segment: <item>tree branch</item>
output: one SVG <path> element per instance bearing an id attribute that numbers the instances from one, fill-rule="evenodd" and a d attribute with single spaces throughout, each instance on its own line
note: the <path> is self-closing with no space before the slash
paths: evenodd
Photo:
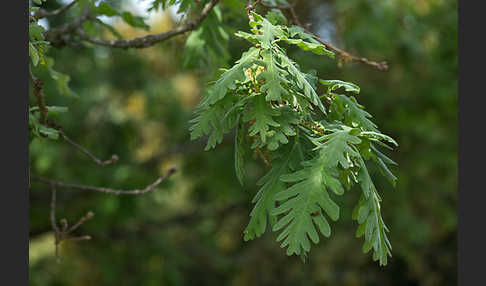
<path id="1" fill-rule="evenodd" d="M 176 167 L 171 167 L 168 171 L 164 176 L 160 177 L 154 182 L 143 189 L 125 190 L 114 189 L 103 187 L 99 187 L 86 185 L 66 183 L 65 182 L 34 176 L 32 176 L 32 180 L 43 183 L 52 185 L 63 188 L 72 188 L 82 190 L 87 190 L 105 193 L 119 195 L 140 195 L 148 193 L 155 191 L 157 186 L 161 183 L 167 179 L 177 171 Z"/>
<path id="2" fill-rule="evenodd" d="M 77 1 L 78 3 L 78 0 L 74 0 L 68 4 L 53 11 L 50 11 L 50 12 L 43 9 L 40 9 L 36 11 L 33 17 L 35 17 L 37 20 L 42 18 L 60 15 L 76 4 Z"/>
<path id="3" fill-rule="evenodd" d="M 85 216 L 81 217 L 77 223 L 71 227 L 72 228 L 67 229 L 67 220 L 65 226 L 66 224 L 65 230 L 63 230 L 64 233 L 69 234 L 76 230 L 78 227 L 88 220 L 92 218 L 93 218 L 94 214 L 92 211 L 89 211 Z"/>
<path id="4" fill-rule="evenodd" d="M 82 39 L 91 43 L 94 44 L 116 48 L 146 48 L 154 45 L 158 43 L 180 34 L 197 29 L 208 15 L 213 8 L 220 0 L 212 0 L 204 6 L 203 10 L 198 18 L 183 25 L 177 27 L 169 31 L 163 33 L 150 35 L 129 40 L 113 40 L 109 41 L 101 39 L 90 37 L 80 26 L 77 30 L 77 32 Z"/>
<path id="5" fill-rule="evenodd" d="M 55 252 L 56 262 L 60 264 L 59 245 L 64 240 L 78 241 L 85 240 L 90 240 L 91 236 L 87 235 L 76 237 L 70 237 L 69 234 L 71 233 L 86 221 L 90 219 L 94 216 L 93 212 L 89 211 L 86 216 L 82 217 L 78 222 L 69 229 L 68 228 L 68 224 L 66 219 L 62 219 L 60 222 L 63 229 L 59 229 L 56 220 L 56 184 L 51 183 L 52 194 L 50 208 L 50 219 L 52 228 L 54 232 L 55 242 Z"/>
<path id="6" fill-rule="evenodd" d="M 65 134 L 61 129 L 57 129 L 62 138 L 67 142 L 76 148 L 89 157 L 92 161 L 101 166 L 104 166 L 117 162 L 119 158 L 116 154 L 113 154 L 110 159 L 103 161 L 98 158 L 86 149 L 80 145 L 73 141 L 68 137 Z"/>
<path id="7" fill-rule="evenodd" d="M 33 93 L 36 98 L 40 113 L 40 121 L 42 124 L 46 124 L 47 120 L 47 116 L 48 110 L 45 104 L 45 97 L 43 91 L 43 82 L 39 79 L 35 77 L 30 69 L 29 68 L 29 73 L 33 86 Z"/>
<path id="8" fill-rule="evenodd" d="M 381 71 L 387 71 L 388 67 L 388 65 L 386 61 L 377 62 L 375 61 L 367 60 L 369 59 L 363 57 L 359 57 L 352 55 L 347 52 L 336 47 L 332 44 L 321 39 L 318 36 L 306 29 L 306 33 L 307 32 L 313 36 L 313 38 L 334 52 L 345 62 L 360 62 L 371 66 Z"/>
<path id="9" fill-rule="evenodd" d="M 60 242 L 60 231 L 56 221 L 56 188 L 54 184 L 51 184 L 52 194 L 51 194 L 50 215 L 51 226 L 54 232 L 55 240 L 55 250 L 56 262 L 59 263 L 60 259 L 58 250 L 58 246 Z"/>
<path id="10" fill-rule="evenodd" d="M 50 42 L 53 46 L 58 47 L 62 47 L 71 41 L 72 34 L 76 32 L 82 25 L 85 21 L 89 20 L 90 16 L 90 8 L 85 8 L 82 12 L 81 16 L 77 18 L 74 22 L 66 24 L 60 27 L 51 29 L 44 33 L 45 39 Z"/>
<path id="11" fill-rule="evenodd" d="M 292 5 L 271 5 L 259 2 L 260 5 L 267 8 L 273 8 L 283 10 L 288 10 L 290 13 L 294 24 L 301 27 L 308 33 L 313 36 L 313 38 L 330 50 L 337 54 L 340 59 L 345 62 L 360 62 L 366 64 L 375 68 L 381 71 L 386 71 L 388 68 L 387 62 L 385 61 L 378 62 L 369 60 L 367 58 L 355 56 L 343 50 L 336 47 L 332 44 L 321 39 L 315 34 L 309 31 L 308 27 L 302 24 L 299 19 Z"/>

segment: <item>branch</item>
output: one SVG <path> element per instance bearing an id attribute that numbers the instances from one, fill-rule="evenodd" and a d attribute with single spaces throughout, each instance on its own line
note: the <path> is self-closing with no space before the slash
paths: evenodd
<path id="1" fill-rule="evenodd" d="M 48 110 L 45 104 L 45 97 L 43 91 L 43 82 L 39 79 L 35 77 L 30 69 L 29 68 L 29 73 L 33 86 L 33 93 L 36 98 L 40 113 L 40 122 L 45 125 L 47 121 L 47 116 Z"/>
<path id="2" fill-rule="evenodd" d="M 68 230 L 68 224 L 66 219 L 62 219 L 60 222 L 63 230 L 60 230 L 57 224 L 56 219 L 56 185 L 51 183 L 52 193 L 51 201 L 50 208 L 51 208 L 50 213 L 50 219 L 52 228 L 54 232 L 55 239 L 54 244 L 55 242 L 55 252 L 56 262 L 60 263 L 59 249 L 59 245 L 62 241 L 66 240 L 77 241 L 86 240 L 90 240 L 91 236 L 87 235 L 76 237 L 70 237 L 69 234 L 71 233 L 86 221 L 90 219 L 94 216 L 93 212 L 89 211 L 86 216 L 82 217 L 75 225 Z"/>
<path id="3" fill-rule="evenodd" d="M 113 154 L 110 159 L 103 161 L 98 158 L 86 149 L 80 145 L 73 141 L 68 137 L 65 134 L 60 128 L 58 131 L 62 138 L 67 142 L 73 146 L 78 149 L 83 153 L 85 154 L 97 164 L 101 166 L 104 166 L 117 162 L 119 158 L 116 154 Z"/>
<path id="4" fill-rule="evenodd" d="M 67 183 L 60 181 L 45 178 L 41 177 L 32 176 L 32 180 L 43 183 L 52 185 L 63 188 L 72 188 L 82 190 L 87 190 L 105 193 L 119 195 L 140 195 L 152 192 L 156 190 L 155 188 L 161 183 L 167 179 L 177 171 L 176 167 L 171 167 L 168 171 L 163 177 L 160 177 L 154 182 L 143 189 L 125 190 L 113 189 L 109 188 L 84 185 Z"/>
<path id="5" fill-rule="evenodd" d="M 340 59 L 345 62 L 360 62 L 371 66 L 381 71 L 385 71 L 389 68 L 386 61 L 378 62 L 372 61 L 367 59 L 367 58 L 355 56 L 343 50 L 336 47 L 332 44 L 321 39 L 315 34 L 309 31 L 308 27 L 302 24 L 299 19 L 292 5 L 271 5 L 263 3 L 258 1 L 261 6 L 268 8 L 273 8 L 283 10 L 287 10 L 290 12 L 294 24 L 301 27 L 308 33 L 313 36 L 313 38 L 330 50 L 337 54 Z"/>
<path id="6" fill-rule="evenodd" d="M 90 19 L 90 8 L 85 8 L 81 14 L 81 16 L 77 18 L 74 22 L 66 24 L 60 27 L 51 29 L 44 33 L 46 41 L 49 41 L 53 46 L 58 47 L 63 47 L 66 43 L 70 43 L 71 41 L 72 34 L 76 32 L 77 30 L 81 28 L 82 24 L 86 21 Z"/>
<path id="7" fill-rule="evenodd" d="M 54 232 L 55 238 L 55 250 L 56 262 L 59 263 L 60 259 L 58 251 L 58 246 L 60 242 L 59 236 L 60 232 L 56 222 L 56 190 L 55 185 L 51 184 L 52 191 L 50 208 L 51 208 L 50 212 L 50 216 L 51 226 Z"/>
<path id="8" fill-rule="evenodd" d="M 91 211 L 89 211 L 85 216 L 81 217 L 77 223 L 71 227 L 72 228 L 67 229 L 67 222 L 66 220 L 65 226 L 63 232 L 67 234 L 69 234 L 76 230 L 77 228 L 85 222 L 90 219 L 94 216 L 94 213 Z"/>
<path id="9" fill-rule="evenodd" d="M 79 0 L 73 0 L 73 1 L 66 5 L 55 10 L 50 12 L 43 9 L 40 9 L 36 11 L 33 17 L 38 20 L 39 19 L 47 17 L 55 16 L 59 15 L 63 13 L 73 6 Z"/>
<path id="10" fill-rule="evenodd" d="M 189 31 L 196 30 L 202 23 L 216 4 L 220 1 L 218 0 L 212 0 L 204 6 L 203 10 L 198 18 L 183 25 L 177 27 L 169 31 L 159 34 L 149 35 L 142 37 L 137 38 L 130 40 L 113 40 L 109 41 L 101 39 L 90 37 L 80 26 L 77 31 L 77 32 L 82 39 L 94 44 L 116 48 L 146 48 L 154 45 L 158 43 L 166 40 L 172 37 Z"/>
<path id="11" fill-rule="evenodd" d="M 319 42 L 325 46 L 330 50 L 338 54 L 339 57 L 345 62 L 361 62 L 365 64 L 369 65 L 381 71 L 387 71 L 388 67 L 388 65 L 386 61 L 377 62 L 369 60 L 368 59 L 363 57 L 359 57 L 352 55 L 347 52 L 336 47 L 330 43 L 324 41 L 318 37 L 318 36 L 306 29 L 306 32 L 310 34 Z"/>

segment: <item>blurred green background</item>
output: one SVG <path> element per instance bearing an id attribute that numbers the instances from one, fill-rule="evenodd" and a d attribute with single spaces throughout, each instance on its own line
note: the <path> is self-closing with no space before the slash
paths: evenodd
<path id="1" fill-rule="evenodd" d="M 428 285 L 457 285 L 457 49 L 457 0 L 356 0 L 322 1 L 299 1 L 296 10 L 303 23 L 311 23 L 311 30 L 349 52 L 375 60 L 387 60 L 390 70 L 382 72 L 362 64 L 348 63 L 339 68 L 337 61 L 289 48 L 289 55 L 301 64 L 302 70 L 316 69 L 320 78 L 350 81 L 362 87 L 358 99 L 373 116 L 381 131 L 394 137 L 400 145 L 396 151 L 386 153 L 400 165 L 393 170 L 399 179 L 395 189 L 375 169 L 372 175 L 383 198 L 382 208 L 383 218 L 391 230 L 389 238 L 393 246 L 393 256 L 386 267 L 380 267 L 361 251 L 362 239 L 355 239 L 356 223 L 351 220 L 351 212 L 360 195 L 356 188 L 342 197 L 342 218 L 332 225 L 333 235 L 313 246 L 307 263 L 303 264 L 299 257 L 287 257 L 270 231 L 255 241 L 243 242 L 243 233 L 257 188 L 254 182 L 265 173 L 265 165 L 259 160 L 247 162 L 248 180 L 243 188 L 237 181 L 233 167 L 233 139 L 230 135 L 214 150 L 203 152 L 205 141 L 189 141 L 188 122 L 208 80 L 213 79 L 221 63 L 232 64 L 249 45 L 242 40 L 231 37 L 226 48 L 229 53 L 226 58 L 221 54 L 206 61 L 184 65 L 188 55 L 184 48 L 186 36 L 177 37 L 151 48 L 140 50 L 116 50 L 103 47 L 73 47 L 50 50 L 48 55 L 56 59 L 56 69 L 71 76 L 70 87 L 79 97 L 62 97 L 52 83 L 46 82 L 47 104 L 69 106 L 69 113 L 59 115 L 57 120 L 68 136 L 105 160 L 115 153 L 121 158 L 117 164 L 102 167 L 95 165 L 85 156 L 62 141 L 37 140 L 30 143 L 31 173 L 68 182 L 127 189 L 144 187 L 166 172 L 171 165 L 180 169 L 154 193 L 144 196 L 114 196 L 78 190 L 59 189 L 57 215 L 73 223 L 91 209 L 96 216 L 81 226 L 77 233 L 92 235 L 92 241 L 64 242 L 60 249 L 62 263 L 55 263 L 53 236 L 49 221 L 50 190 L 48 186 L 33 182 L 30 191 L 30 285 Z M 229 32 L 248 29 L 243 1 L 227 0 L 220 5 Z M 159 11 L 151 16 L 151 33 L 165 31 L 177 24 L 173 13 Z M 124 37 L 131 38 L 148 33 L 116 22 L 115 26 Z M 54 26 L 73 17 L 68 13 L 65 19 L 54 19 L 47 24 Z M 144 3 L 131 1 L 122 7 L 130 9 Z M 59 3 L 47 1 L 53 10 Z"/>

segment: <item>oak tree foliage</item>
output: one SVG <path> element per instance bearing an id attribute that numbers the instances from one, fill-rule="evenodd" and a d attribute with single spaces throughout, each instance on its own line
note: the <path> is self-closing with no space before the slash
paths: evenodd
<path id="1" fill-rule="evenodd" d="M 197 28 L 190 32 L 186 41 L 186 65 L 221 65 L 229 57 L 224 45 L 230 36 L 247 41 L 249 47 L 233 65 L 224 70 L 206 89 L 204 97 L 195 110 L 195 116 L 190 122 L 191 140 L 207 136 L 206 150 L 210 150 L 223 141 L 224 135 L 234 131 L 235 171 L 240 184 L 245 184 L 245 152 L 257 152 L 269 166 L 267 173 L 258 181 L 259 190 L 252 200 L 254 206 L 249 215 L 249 223 L 242 233 L 245 241 L 259 237 L 268 230 L 278 233 L 277 241 L 288 255 L 297 255 L 305 259 L 313 244 L 332 235 L 332 224 L 343 216 L 351 215 L 342 213 L 334 197 L 346 195 L 353 185 L 358 185 L 362 194 L 351 216 L 357 223 L 356 237 L 364 237 L 363 252 L 372 251 L 372 258 L 385 266 L 393 248 L 387 236 L 389 231 L 381 215 L 381 196 L 368 171 L 369 164 L 375 164 L 394 185 L 397 179 L 388 166 L 397 164 L 380 151 L 381 147 L 391 149 L 398 144 L 390 137 L 380 132 L 372 117 L 357 100 L 360 90 L 357 84 L 335 79 L 328 79 L 312 70 L 303 70 L 296 59 L 289 58 L 286 51 L 291 45 L 316 55 L 320 60 L 334 59 L 335 53 L 317 40 L 302 27 L 294 25 L 278 9 L 271 9 L 263 16 L 249 9 L 249 30 L 232 33 L 222 25 L 221 11 L 217 4 Z M 75 96 L 68 86 L 70 77 L 55 70 L 55 62 L 46 54 L 52 43 L 46 40 L 45 31 L 35 16 L 39 8 L 30 6 L 31 18 L 29 26 L 29 52 L 31 69 L 37 71 L 40 67 L 55 81 L 59 92 L 68 96 Z M 82 27 L 89 36 L 96 36 L 95 30 L 89 26 L 101 24 L 92 20 L 99 16 L 119 17 L 128 24 L 138 28 L 149 29 L 143 18 L 118 9 L 103 1 L 84 1 L 77 3 L 81 16 L 84 7 L 90 9 L 90 18 Z M 67 107 L 39 104 L 29 108 L 29 126 L 31 137 L 58 139 L 59 131 L 48 124 L 50 118 L 67 111 Z M 169 0 L 153 0 L 148 10 L 164 9 L 173 5 L 190 20 L 198 16 L 209 1 Z M 290 5 L 285 1 L 262 1 L 268 5 Z M 237 1 L 226 1 L 234 8 L 242 4 Z M 114 28 L 105 23 L 103 27 L 117 34 Z M 41 5 L 46 0 L 34 0 L 34 4 Z"/>

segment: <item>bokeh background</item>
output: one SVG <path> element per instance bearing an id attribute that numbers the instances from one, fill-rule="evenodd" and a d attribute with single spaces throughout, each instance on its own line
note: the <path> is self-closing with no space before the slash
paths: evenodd
<path id="1" fill-rule="evenodd" d="M 233 170 L 233 138 L 231 134 L 214 150 L 203 152 L 205 141 L 189 141 L 188 122 L 208 80 L 214 79 L 219 67 L 232 64 L 248 46 L 247 42 L 231 37 L 223 51 L 198 62 L 188 62 L 190 56 L 184 48 L 186 36 L 179 36 L 146 50 L 116 50 L 103 47 L 74 47 L 50 50 L 48 55 L 56 59 L 56 69 L 71 76 L 70 87 L 79 97 L 60 96 L 54 86 L 46 81 L 47 104 L 69 106 L 69 112 L 56 118 L 69 136 L 103 159 L 115 154 L 121 158 L 117 164 L 99 167 L 63 141 L 33 141 L 30 145 L 31 173 L 69 182 L 128 189 L 143 187 L 165 173 L 171 165 L 180 170 L 156 192 L 145 196 L 117 196 L 67 189 L 58 190 L 57 216 L 73 222 L 90 210 L 96 215 L 76 232 L 91 235 L 92 241 L 66 242 L 61 245 L 61 264 L 55 262 L 53 236 L 49 221 L 50 190 L 48 186 L 32 182 L 30 193 L 30 285 L 365 285 L 457 285 L 457 50 L 457 0 L 355 0 L 321 1 L 299 1 L 296 10 L 303 23 L 311 23 L 311 30 L 349 52 L 372 59 L 389 61 L 389 71 L 382 72 L 362 64 L 348 63 L 340 67 L 336 61 L 290 48 L 289 55 L 300 63 L 303 70 L 316 69 L 320 78 L 350 81 L 362 87 L 358 99 L 373 116 L 381 131 L 394 137 L 400 145 L 396 151 L 386 153 L 400 165 L 393 170 L 399 179 L 395 189 L 373 169 L 377 187 L 383 196 L 382 211 L 384 220 L 390 228 L 393 256 L 386 267 L 381 267 L 361 250 L 362 240 L 354 237 L 357 225 L 351 219 L 351 212 L 360 195 L 357 188 L 342 197 L 342 218 L 332 225 L 333 235 L 312 247 L 308 261 L 304 265 L 299 257 L 288 257 L 275 241 L 276 234 L 269 232 L 254 241 L 244 242 L 242 232 L 248 221 L 252 198 L 258 189 L 254 182 L 265 173 L 265 165 L 259 160 L 247 162 L 248 179 L 244 187 L 238 183 Z M 222 1 L 221 10 L 229 32 L 248 29 L 243 1 Z M 171 10 L 150 13 L 151 33 L 165 31 L 177 24 L 178 16 Z M 149 33 L 116 21 L 112 23 L 124 37 L 131 38 Z M 147 1 L 110 1 L 142 15 Z M 67 12 L 66 19 L 54 19 L 43 24 L 54 26 L 73 16 Z M 56 9 L 63 1 L 47 1 L 47 9 Z"/>

